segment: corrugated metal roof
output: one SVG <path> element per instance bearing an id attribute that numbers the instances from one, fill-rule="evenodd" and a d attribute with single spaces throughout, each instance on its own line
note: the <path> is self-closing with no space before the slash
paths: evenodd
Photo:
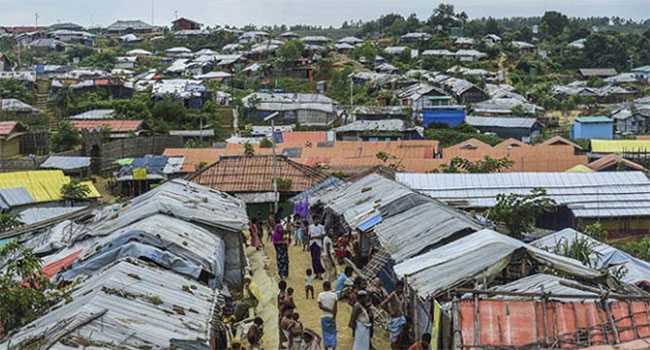
<path id="1" fill-rule="evenodd" d="M 579 117 L 575 117 L 574 122 L 585 123 L 583 124 L 592 123 L 611 123 L 612 121 L 611 119 L 605 116 L 583 116 Z"/>
<path id="2" fill-rule="evenodd" d="M 488 289 L 494 291 L 528 293 L 540 293 L 541 295 L 542 290 L 546 293 L 568 295 L 599 295 L 596 293 L 591 293 L 583 289 L 577 289 L 569 287 L 560 283 L 565 282 L 575 283 L 576 282 L 558 276 L 540 273 L 519 279 L 504 285 L 495 286 Z M 495 296 L 496 299 L 503 299 L 507 298 L 508 300 L 517 299 L 516 297 L 510 296 Z"/>
<path id="3" fill-rule="evenodd" d="M 634 284 L 638 282 L 645 281 L 650 282 L 650 263 L 634 257 L 621 250 L 609 245 L 596 240 L 586 235 L 571 229 L 565 229 L 541 238 L 531 243 L 531 245 L 540 248 L 554 251 L 558 245 L 563 242 L 569 244 L 575 241 L 576 239 L 588 241 L 591 245 L 593 251 L 599 253 L 590 255 L 590 260 L 595 268 L 601 269 L 610 267 L 625 266 L 627 272 L 622 278 L 623 281 Z"/>
<path id="4" fill-rule="evenodd" d="M 67 117 L 72 120 L 87 120 L 106 119 L 110 119 L 115 114 L 115 110 L 111 109 L 95 109 L 91 110 L 81 113 Z"/>
<path id="5" fill-rule="evenodd" d="M 398 119 L 388 119 L 384 120 L 359 120 L 339 127 L 334 130 L 337 132 L 364 131 L 403 131 L 416 128 L 415 127 L 409 128 L 404 120 Z"/>
<path id="6" fill-rule="evenodd" d="M 496 117 L 468 116 L 467 116 L 465 120 L 466 123 L 473 126 L 499 127 L 508 128 L 532 128 L 537 122 L 537 118 L 516 118 L 502 117 L 504 118 Z"/>
<path id="7" fill-rule="evenodd" d="M 50 156 L 47 160 L 40 165 L 41 168 L 51 168 L 64 170 L 68 170 L 84 168 L 89 167 L 91 163 L 91 158 L 89 157 L 58 156 Z"/>
<path id="8" fill-rule="evenodd" d="M 420 192 L 447 203 L 467 208 L 486 208 L 495 206 L 497 194 L 528 194 L 535 186 L 546 189 L 548 196 L 553 199 L 560 205 L 566 205 L 576 217 L 609 217 L 650 215 L 650 181 L 647 176 L 640 172 L 565 173 L 509 173 L 487 174 L 418 174 L 398 173 L 395 179 Z"/>
<path id="9" fill-rule="evenodd" d="M 54 207 L 50 208 L 46 207 L 40 208 L 30 208 L 20 212 L 20 220 L 27 225 L 35 224 L 36 223 L 60 216 L 70 214 L 84 209 L 87 207 L 83 206 L 81 207 Z"/>
<path id="10" fill-rule="evenodd" d="M 603 276 L 597 271 L 586 267 L 575 260 L 550 253 L 533 247 L 511 237 L 486 229 L 471 234 L 429 252 L 407 260 L 393 267 L 398 278 L 407 277 L 410 285 L 417 293 L 419 297 L 424 298 L 452 289 L 474 280 L 482 282 L 484 277 L 488 279 L 492 276 L 501 272 L 507 265 L 512 254 L 519 249 L 525 249 L 531 258 L 543 264 L 563 272 L 586 279 L 595 279 Z"/>
<path id="11" fill-rule="evenodd" d="M 25 187 L 14 187 L 10 188 L 0 189 L 0 208 L 4 209 L 8 209 L 17 206 L 33 203 L 35 202 L 34 198 L 30 194 Z"/>
<path id="12" fill-rule="evenodd" d="M 40 113 L 40 110 L 25 103 L 19 100 L 15 99 L 0 99 L 0 110 L 4 112 L 10 112 L 33 113 Z"/>
<path id="13" fill-rule="evenodd" d="M 438 201 L 429 199 L 424 203 L 397 214 L 384 218 L 382 222 L 375 227 L 375 232 L 383 248 L 389 252 L 393 260 L 397 263 L 414 256 L 426 249 L 457 233 L 463 232 L 470 233 L 484 228 L 478 222 Z"/>
<path id="14" fill-rule="evenodd" d="M 591 152 L 596 153 L 645 153 L 650 151 L 650 140 L 614 140 L 592 139 L 591 142 Z"/>
<path id="15" fill-rule="evenodd" d="M 99 347 L 113 347 L 117 344 L 131 349 L 156 348 L 168 348 L 170 338 L 189 339 L 208 339 L 207 331 L 213 291 L 207 287 L 169 271 L 150 266 L 145 263 L 133 261 L 119 261 L 105 268 L 73 290 L 69 299 L 54 306 L 50 312 L 30 324 L 12 338 L 12 345 L 16 346 L 29 339 L 35 339 L 65 322 L 80 322 L 92 315 L 107 310 L 103 316 L 80 326 L 57 341 L 54 345 L 54 349 L 68 348 L 73 344 L 84 346 L 89 343 Z"/>

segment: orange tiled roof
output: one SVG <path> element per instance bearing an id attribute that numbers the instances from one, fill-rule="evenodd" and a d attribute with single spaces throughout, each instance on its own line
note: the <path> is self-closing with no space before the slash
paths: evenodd
<path id="1" fill-rule="evenodd" d="M 0 122 L 0 136 L 7 136 L 12 133 L 18 124 L 18 122 L 16 121 L 2 121 L 4 122 Z"/>
<path id="2" fill-rule="evenodd" d="M 283 143 L 292 144 L 303 144 L 311 143 L 315 146 L 319 142 L 327 142 L 327 131 L 291 131 L 282 133 Z"/>
<path id="3" fill-rule="evenodd" d="M 555 136 L 541 143 L 543 145 L 569 145 L 577 149 L 582 150 L 583 148 L 577 144 L 560 136 Z"/>
<path id="4" fill-rule="evenodd" d="M 111 132 L 115 132 L 120 133 L 126 132 L 137 131 L 141 129 L 143 125 L 143 120 L 76 120 L 71 123 L 78 129 L 101 129 L 107 126 Z"/>
<path id="5" fill-rule="evenodd" d="M 163 155 L 168 157 L 181 156 L 185 157 L 183 166 L 181 171 L 184 173 L 190 173 L 195 171 L 198 164 L 204 162 L 207 164 L 212 164 L 219 160 L 221 149 L 209 148 L 169 148 L 164 151 Z"/>
<path id="6" fill-rule="evenodd" d="M 647 171 L 647 169 L 641 165 L 629 160 L 628 160 L 617 154 L 609 154 L 605 156 L 586 165 L 591 169 L 595 171 L 601 171 L 611 167 L 616 166 L 620 163 L 626 167 L 633 170 L 642 171 Z"/>
<path id="7" fill-rule="evenodd" d="M 231 157 L 223 157 L 218 161 L 196 175 L 192 180 L 197 183 L 220 191 L 240 193 L 259 192 L 273 192 L 273 156 L 233 156 Z M 315 168 L 303 165 L 281 156 L 277 156 L 277 178 L 291 180 L 291 187 L 278 190 L 288 192 L 303 192 L 328 177 L 325 173 Z"/>

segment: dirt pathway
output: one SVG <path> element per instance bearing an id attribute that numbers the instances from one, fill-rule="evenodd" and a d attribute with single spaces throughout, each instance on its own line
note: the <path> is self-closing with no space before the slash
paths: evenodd
<path id="1" fill-rule="evenodd" d="M 320 318 L 320 312 L 317 301 L 318 294 L 323 291 L 322 286 L 322 281 L 315 281 L 315 287 L 314 300 L 305 298 L 304 284 L 305 270 L 311 267 L 311 256 L 308 251 L 303 252 L 301 247 L 291 245 L 289 250 L 290 262 L 290 268 L 288 281 L 288 286 L 295 290 L 294 299 L 297 306 L 297 311 L 305 328 L 309 328 L 319 334 L 321 334 Z M 353 338 L 351 329 L 347 327 L 351 312 L 351 308 L 346 302 L 340 302 L 338 306 L 337 324 L 338 332 L 338 345 L 337 349 L 345 350 L 352 349 L 353 343 Z M 277 267 L 275 261 L 275 251 L 271 243 L 265 241 L 265 247 L 264 251 L 268 257 L 268 271 L 273 274 L 276 282 L 276 286 L 274 290 L 277 294 Z M 390 345 L 387 339 L 379 332 L 375 332 L 372 342 L 375 349 L 389 349 Z M 269 332 L 265 332 L 265 350 L 272 350 L 277 349 L 277 343 L 268 341 L 266 337 L 272 337 L 275 342 L 278 334 L 269 334 Z M 337 271 L 341 272 L 342 268 L 337 265 Z"/>

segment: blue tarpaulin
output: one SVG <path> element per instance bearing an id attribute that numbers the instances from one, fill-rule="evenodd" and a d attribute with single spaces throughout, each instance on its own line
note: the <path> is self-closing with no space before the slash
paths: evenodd
<path id="1" fill-rule="evenodd" d="M 449 126 L 455 126 L 460 124 L 464 122 L 466 115 L 464 106 L 456 105 L 451 105 L 449 106 L 436 106 L 428 107 L 423 110 L 423 118 L 422 125 L 425 127 L 431 124 L 438 123 L 446 124 Z"/>

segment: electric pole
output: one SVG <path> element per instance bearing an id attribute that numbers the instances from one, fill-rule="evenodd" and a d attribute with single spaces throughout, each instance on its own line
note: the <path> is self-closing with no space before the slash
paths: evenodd
<path id="1" fill-rule="evenodd" d="M 38 12 L 37 12 L 34 14 L 35 18 L 35 29 L 39 28 L 38 27 L 38 21 L 40 17 Z"/>

